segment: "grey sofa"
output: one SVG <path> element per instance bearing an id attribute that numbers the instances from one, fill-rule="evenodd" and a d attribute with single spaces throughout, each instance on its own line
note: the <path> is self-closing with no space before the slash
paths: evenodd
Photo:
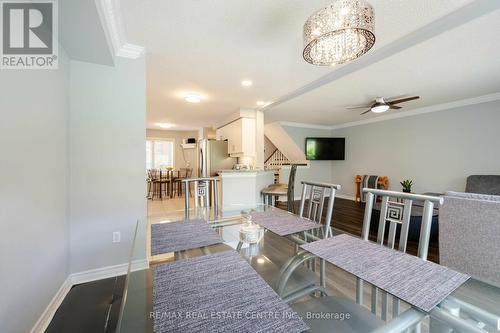
<path id="1" fill-rule="evenodd" d="M 500 175 L 470 175 L 467 179 L 465 192 L 470 193 L 474 193 L 494 195 L 500 195 Z"/>
<path id="2" fill-rule="evenodd" d="M 500 235 L 500 196 L 453 192 L 447 192 L 444 197 L 444 204 L 440 207 L 439 220 L 439 244 L 440 264 L 447 266 L 470 275 L 481 280 L 500 286 L 500 257 L 499 253 Z"/>

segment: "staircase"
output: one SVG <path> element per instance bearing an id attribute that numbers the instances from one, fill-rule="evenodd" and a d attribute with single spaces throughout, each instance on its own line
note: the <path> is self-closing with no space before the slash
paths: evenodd
<path id="1" fill-rule="evenodd" d="M 290 165 L 290 161 L 288 159 L 282 152 L 277 149 L 275 149 L 275 150 L 271 155 L 265 162 L 264 166 L 266 170 L 274 170 L 274 183 L 279 185 L 280 181 L 280 172 L 283 165 Z"/>
<path id="2" fill-rule="evenodd" d="M 283 165 L 297 164 L 298 165 L 308 165 L 304 152 L 298 147 L 296 143 L 289 135 L 283 127 L 277 122 L 274 123 L 266 124 L 264 128 L 265 136 L 265 155 L 267 158 L 264 164 L 265 169 L 270 170 L 274 170 L 275 172 L 274 183 L 280 183 L 280 172 Z"/>

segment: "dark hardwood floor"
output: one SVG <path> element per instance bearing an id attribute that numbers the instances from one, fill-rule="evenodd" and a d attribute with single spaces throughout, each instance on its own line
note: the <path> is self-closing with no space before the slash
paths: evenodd
<path id="1" fill-rule="evenodd" d="M 341 198 L 335 198 L 334 207 L 331 226 L 341 231 L 357 236 L 361 236 L 364 214 L 365 204 Z M 429 245 L 428 260 L 439 264 L 439 254 L 438 239 L 432 239 Z M 407 253 L 414 255 L 417 255 L 418 241 L 412 240 L 408 240 L 407 245 Z M 375 242 L 377 237 L 376 231 L 372 230 L 371 229 L 369 239 Z M 295 212 L 299 213 L 300 201 L 294 201 Z M 279 208 L 286 209 L 286 204 L 281 202 L 277 204 Z M 326 219 L 326 202 L 323 214 L 323 219 Z"/>

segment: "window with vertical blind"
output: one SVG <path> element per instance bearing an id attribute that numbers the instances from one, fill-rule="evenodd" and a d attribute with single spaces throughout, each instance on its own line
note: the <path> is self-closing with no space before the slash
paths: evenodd
<path id="1" fill-rule="evenodd" d="M 164 169 L 168 167 L 174 168 L 174 141 L 167 139 L 147 139 L 146 144 L 146 169 Z"/>

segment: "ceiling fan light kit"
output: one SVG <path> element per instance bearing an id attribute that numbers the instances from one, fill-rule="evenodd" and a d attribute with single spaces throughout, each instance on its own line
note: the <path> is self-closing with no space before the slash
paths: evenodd
<path id="1" fill-rule="evenodd" d="M 369 112 L 378 113 L 382 113 L 387 111 L 391 109 L 397 110 L 403 107 L 396 105 L 399 104 L 418 99 L 421 97 L 419 96 L 411 96 L 413 97 L 408 97 L 395 100 L 386 101 L 381 97 L 376 98 L 373 104 L 359 107 L 347 107 L 347 109 L 369 108 L 360 114 L 363 115 Z"/>
<path id="2" fill-rule="evenodd" d="M 373 7 L 366 1 L 362 0 L 336 0 L 327 7 L 320 10 L 311 15 L 304 25 L 303 33 L 304 45 L 303 57 L 309 63 L 316 65 L 323 65 L 327 66 L 346 63 L 355 59 L 361 56 L 371 49 L 375 42 L 374 25 L 375 27 L 375 19 Z"/>
<path id="3" fill-rule="evenodd" d="M 390 107 L 386 104 L 375 104 L 371 109 L 372 112 L 377 113 L 382 113 L 388 111 Z"/>

